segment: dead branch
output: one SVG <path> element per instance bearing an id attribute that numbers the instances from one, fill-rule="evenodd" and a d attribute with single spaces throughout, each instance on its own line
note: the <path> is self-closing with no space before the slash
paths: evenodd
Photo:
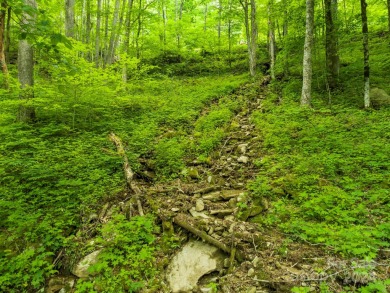
<path id="1" fill-rule="evenodd" d="M 141 192 L 139 188 L 135 182 L 133 181 L 134 173 L 131 168 L 127 157 L 121 140 L 118 136 L 113 133 L 110 133 L 109 137 L 112 142 L 116 145 L 118 154 L 123 158 L 123 168 L 126 180 L 128 187 L 132 190 L 134 194 L 134 198 L 136 199 L 139 215 L 144 216 L 144 214 L 141 202 L 139 198 L 139 195 Z"/>
<path id="2" fill-rule="evenodd" d="M 174 219 L 174 223 L 185 229 L 195 235 L 199 237 L 205 241 L 227 253 L 229 254 L 233 253 L 231 249 L 221 242 L 210 236 L 205 232 L 198 229 L 191 225 L 189 219 L 186 215 L 182 214 L 178 214 Z M 235 254 L 235 258 L 240 262 L 244 261 L 244 257 L 241 253 L 237 252 Z"/>

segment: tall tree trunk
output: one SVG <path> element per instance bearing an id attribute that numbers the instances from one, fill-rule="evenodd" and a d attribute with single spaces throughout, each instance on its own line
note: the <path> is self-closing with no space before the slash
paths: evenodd
<path id="1" fill-rule="evenodd" d="M 132 10 L 133 0 L 128 0 L 127 4 L 127 8 L 125 20 L 125 30 L 124 43 L 124 47 L 125 59 L 123 63 L 122 74 L 122 80 L 125 84 L 126 83 L 128 78 L 127 73 L 128 68 L 127 67 L 127 58 L 129 57 L 130 53 L 130 42 L 131 22 Z"/>
<path id="2" fill-rule="evenodd" d="M 270 0 L 268 4 L 268 18 L 269 38 L 269 49 L 270 63 L 270 67 L 271 79 L 274 80 L 275 78 L 275 61 L 276 57 L 275 48 L 276 47 L 275 42 L 275 32 L 274 23 L 273 16 L 274 18 L 273 11 L 273 0 Z"/>
<path id="3" fill-rule="evenodd" d="M 0 65 L 3 73 L 4 83 L 4 88 L 7 89 L 9 88 L 9 77 L 6 59 L 5 54 L 4 46 L 5 44 L 5 25 L 6 19 L 7 3 L 3 0 L 1 4 L 0 17 Z"/>
<path id="4" fill-rule="evenodd" d="M 180 56 L 181 46 L 181 35 L 182 25 L 181 23 L 183 10 L 184 0 L 181 0 L 180 3 L 178 14 L 178 18 L 179 24 L 176 39 L 177 37 L 177 48 Z"/>
<path id="5" fill-rule="evenodd" d="M 250 0 L 250 5 L 249 4 L 248 0 L 240 0 L 240 3 L 243 8 L 244 12 L 244 20 L 246 37 L 247 43 L 247 47 L 249 59 L 249 69 L 251 76 L 255 76 L 256 72 L 256 59 L 257 33 L 256 10 L 255 0 Z M 250 10 L 251 14 L 249 19 L 249 5 L 252 9 Z"/>
<path id="6" fill-rule="evenodd" d="M 139 9 L 138 16 L 138 25 L 137 32 L 135 40 L 136 50 L 136 58 L 139 59 L 140 59 L 141 55 L 141 53 L 139 41 L 141 33 L 142 27 L 142 0 L 139 0 L 139 4 L 138 11 Z"/>
<path id="7" fill-rule="evenodd" d="M 124 50 L 127 54 L 128 56 L 130 53 L 130 40 L 131 24 L 132 8 L 133 4 L 133 0 L 128 0 L 126 16 L 125 25 L 125 31 L 124 46 Z"/>
<path id="8" fill-rule="evenodd" d="M 370 73 L 369 58 L 369 45 L 368 32 L 367 11 L 367 5 L 366 0 L 361 0 L 361 10 L 362 26 L 363 40 L 364 62 L 364 107 L 369 109 L 370 105 L 370 88 L 369 77 Z"/>
<path id="9" fill-rule="evenodd" d="M 86 0 L 86 44 L 90 44 L 91 26 L 91 0 Z"/>
<path id="10" fill-rule="evenodd" d="M 208 10 L 208 6 L 206 2 L 205 6 L 204 15 L 204 29 L 203 29 L 205 33 L 207 30 L 207 20 Z"/>
<path id="11" fill-rule="evenodd" d="M 325 6 L 325 13 L 326 35 L 325 37 L 326 41 L 326 56 L 327 74 L 327 78 L 329 86 L 332 89 L 336 87 L 338 82 L 339 68 L 338 40 L 337 19 L 336 15 L 337 13 L 337 1 L 333 0 L 324 0 Z"/>
<path id="12" fill-rule="evenodd" d="M 75 22 L 75 0 L 65 0 L 65 35 L 68 37 L 74 38 L 75 28 L 74 30 Z"/>
<path id="13" fill-rule="evenodd" d="M 28 104 L 28 100 L 32 99 L 34 95 L 33 91 L 34 79 L 34 69 L 33 48 L 27 40 L 19 40 L 18 61 L 18 77 L 21 89 L 20 97 L 23 101 L 19 107 L 18 120 L 22 122 L 31 122 L 35 120 L 35 111 L 34 107 Z M 22 19 L 22 28 L 28 26 L 32 26 L 35 20 L 35 17 L 23 12 Z M 36 4 L 35 0 L 26 0 L 25 3 L 31 7 L 36 8 Z"/>
<path id="14" fill-rule="evenodd" d="M 312 73 L 312 54 L 313 46 L 314 16 L 314 0 L 306 0 L 306 30 L 304 50 L 303 65 L 303 80 L 301 102 L 301 106 L 310 106 L 311 102 L 311 95 Z"/>
<path id="15" fill-rule="evenodd" d="M 111 29 L 111 35 L 110 37 L 108 49 L 106 53 L 105 64 L 108 65 L 109 65 L 113 63 L 114 51 L 114 47 L 117 30 L 117 24 L 119 17 L 120 4 L 120 0 L 116 0 L 115 3 L 114 15 L 113 17 Z"/>
<path id="16" fill-rule="evenodd" d="M 256 74 L 257 54 L 257 38 L 258 32 L 256 14 L 256 0 L 251 0 L 251 41 L 250 48 L 251 46 L 250 55 L 250 70 L 251 76 L 255 76 Z"/>
<path id="17" fill-rule="evenodd" d="M 96 37 L 95 46 L 95 65 L 97 69 L 99 67 L 100 53 L 100 38 L 101 34 L 100 32 L 101 20 L 101 16 L 102 0 L 98 0 L 97 3 L 97 11 L 96 30 L 96 34 L 95 39 Z"/>
<path id="18" fill-rule="evenodd" d="M 223 7 L 222 4 L 222 0 L 219 0 L 218 7 L 218 50 L 220 54 L 221 44 L 221 33 L 222 11 Z"/>
<path id="19" fill-rule="evenodd" d="M 103 47 L 101 51 L 102 57 L 103 67 L 105 67 L 105 56 L 107 55 L 108 51 L 109 37 L 108 39 L 109 24 L 110 6 L 110 0 L 106 0 L 104 3 L 104 11 L 105 15 L 104 20 L 104 36 Z"/>
<path id="20" fill-rule="evenodd" d="M 11 42 L 10 35 L 10 26 L 11 20 L 12 8 L 10 7 L 8 7 L 7 14 L 6 26 L 5 39 L 5 50 L 4 48 L 5 53 L 6 63 L 9 63 L 10 43 Z"/>

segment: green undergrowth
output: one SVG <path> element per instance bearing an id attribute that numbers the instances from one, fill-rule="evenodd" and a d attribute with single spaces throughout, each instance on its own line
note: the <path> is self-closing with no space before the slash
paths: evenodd
<path id="1" fill-rule="evenodd" d="M 15 123 L 16 112 L 20 104 L 17 87 L 11 82 L 12 91 L 0 93 L 0 287 L 1 292 L 28 292 L 41 288 L 46 278 L 59 270 L 64 271 L 71 269 L 52 264 L 56 255 L 63 249 L 76 249 L 74 234 L 80 226 L 88 222 L 91 213 L 98 211 L 105 202 L 120 197 L 125 186 L 121 159 L 117 154 L 115 147 L 108 139 L 108 134 L 113 131 L 122 139 L 132 168 L 137 172 L 141 167 L 138 158 L 142 157 L 148 160 L 159 178 L 176 176 L 182 169 L 187 156 L 197 156 L 208 150 L 210 146 L 197 148 L 195 141 L 188 141 L 187 136 L 203 124 L 220 125 L 218 114 L 213 114 L 212 122 L 196 122 L 203 109 L 208 106 L 229 116 L 226 109 L 234 110 L 237 106 L 228 105 L 220 108 L 217 101 L 234 90 L 247 80 L 247 76 L 216 76 L 212 78 L 169 78 L 165 76 L 149 77 L 145 74 L 148 68 L 140 69 L 134 79 L 125 84 L 121 81 L 120 70 L 114 67 L 98 71 L 90 64 L 77 57 L 64 54 L 57 60 L 47 60 L 48 64 L 41 64 L 45 69 L 44 78 L 37 77 L 34 100 L 27 102 L 36 108 L 37 120 L 31 124 Z M 115 279 L 119 283 L 128 276 L 124 275 Z M 102 268 L 103 275 L 108 274 L 108 269 Z M 141 237 L 137 231 L 135 237 Z M 201 143 L 202 138 L 195 140 Z"/>
<path id="2" fill-rule="evenodd" d="M 261 150 L 262 156 L 256 163 L 260 170 L 256 178 L 250 186 L 254 196 L 259 199 L 264 198 L 272 203 L 266 217 L 260 220 L 263 225 L 278 226 L 281 230 L 313 243 L 321 243 L 331 247 L 336 251 L 346 256 L 353 256 L 361 258 L 375 258 L 381 249 L 390 247 L 390 223 L 387 216 L 390 212 L 389 172 L 390 136 L 389 108 L 367 111 L 344 106 L 334 106 L 330 109 L 321 107 L 316 110 L 300 108 L 296 103 L 286 99 L 280 104 L 273 103 L 272 93 L 261 112 L 255 112 L 253 116 L 262 142 Z"/>
<path id="3" fill-rule="evenodd" d="M 154 254 L 156 250 L 155 245 L 155 229 L 154 220 L 151 216 L 143 217 L 133 217 L 128 221 L 124 216 L 119 214 L 114 216 L 110 221 L 101 228 L 100 234 L 96 239 L 96 244 L 104 248 L 100 253 L 96 264 L 92 265 L 89 269 L 94 278 L 80 280 L 77 284 L 76 293 L 107 292 L 137 292 L 144 286 L 145 280 L 151 279 L 156 273 L 155 259 Z"/>

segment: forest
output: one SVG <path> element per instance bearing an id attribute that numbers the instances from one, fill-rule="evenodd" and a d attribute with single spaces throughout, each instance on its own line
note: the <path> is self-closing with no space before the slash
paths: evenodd
<path id="1" fill-rule="evenodd" d="M 390 289 L 390 0 L 78 0 L 0 0 L 0 219 L 0 292 L 76 292 L 193 292 L 254 293 L 258 292 L 387 293 Z"/>

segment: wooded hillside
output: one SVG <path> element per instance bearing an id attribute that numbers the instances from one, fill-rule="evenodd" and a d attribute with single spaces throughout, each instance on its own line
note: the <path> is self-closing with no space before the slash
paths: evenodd
<path id="1" fill-rule="evenodd" d="M 186 0 L 46 0 L 0 0 L 0 230 L 0 292 L 175 292 L 167 276 L 173 257 L 192 238 L 201 239 L 217 248 L 224 258 L 221 267 L 198 278 L 191 292 L 389 292 L 390 288 L 390 179 L 389 173 L 390 151 L 390 0 L 305 0 Z M 82 273 L 77 270 L 86 256 L 96 257 Z"/>

